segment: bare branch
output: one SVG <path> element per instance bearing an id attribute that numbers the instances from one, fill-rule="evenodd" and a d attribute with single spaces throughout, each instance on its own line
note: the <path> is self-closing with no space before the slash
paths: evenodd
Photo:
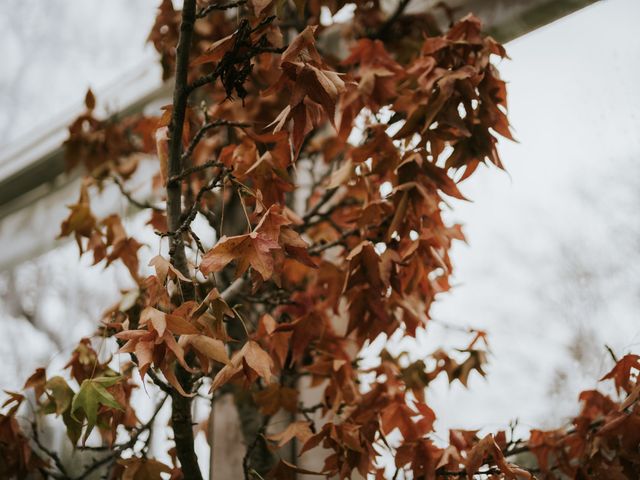
<path id="1" fill-rule="evenodd" d="M 320 200 L 303 216 L 303 221 L 307 222 L 314 216 L 319 213 L 320 209 L 330 200 L 337 191 L 337 187 L 332 189 L 328 189 Z"/>
<path id="2" fill-rule="evenodd" d="M 189 56 L 194 25 L 196 18 L 196 0 L 184 0 L 179 38 L 176 53 L 175 85 L 173 95 L 173 106 L 169 128 L 169 144 L 168 177 L 174 177 L 181 174 L 183 167 L 181 151 L 183 130 L 189 92 L 187 76 L 189 67 Z M 202 475 L 199 467 L 194 445 L 194 435 L 192 425 L 191 398 L 183 396 L 175 390 L 172 394 L 172 424 L 177 456 L 186 479 L 202 480 Z M 169 231 L 176 231 L 180 226 L 182 214 L 182 193 L 181 182 L 167 182 L 167 221 Z M 170 240 L 170 255 L 172 264 L 184 275 L 188 277 L 189 271 L 185 251 L 184 241 L 181 235 L 171 235 Z M 190 373 L 178 366 L 176 374 L 178 380 L 188 392 L 191 387 Z M 187 300 L 193 297 L 194 289 L 191 283 L 185 282 L 180 286 Z"/>
<path id="3" fill-rule="evenodd" d="M 241 128 L 246 128 L 250 126 L 249 124 L 239 122 L 235 122 L 227 120 L 214 120 L 216 121 L 208 122 L 201 126 L 190 142 L 187 148 L 183 153 L 181 158 L 183 163 L 187 159 L 191 156 L 195 148 L 209 130 L 222 126 L 227 126 Z"/>
<path id="4" fill-rule="evenodd" d="M 322 252 L 335 246 L 343 244 L 344 240 L 350 236 L 358 234 L 360 228 L 355 228 L 345 232 L 337 239 L 331 242 L 316 245 L 309 249 L 308 252 L 311 255 L 318 255 Z"/>
<path id="5" fill-rule="evenodd" d="M 404 12 L 411 0 L 400 0 L 394 12 L 383 24 L 377 31 L 370 36 L 370 38 L 375 39 L 384 39 L 390 32 L 391 28 L 396 21 L 402 16 Z"/>
<path id="6" fill-rule="evenodd" d="M 38 425 L 35 420 L 31 423 L 32 429 L 32 438 L 37 447 L 53 461 L 56 467 L 62 475 L 62 478 L 70 478 L 60 458 L 55 451 L 53 451 L 44 446 L 39 437 Z"/>
<path id="7" fill-rule="evenodd" d="M 239 0 L 237 1 L 222 5 L 221 4 L 213 3 L 199 10 L 196 14 L 196 18 L 200 19 L 206 17 L 210 12 L 215 11 L 221 11 L 241 6 L 247 3 L 247 0 Z"/>
<path id="8" fill-rule="evenodd" d="M 191 174 L 203 171 L 209 168 L 219 167 L 223 167 L 225 165 L 215 160 L 211 160 L 202 164 L 187 168 L 183 170 L 181 174 L 169 178 L 168 182 L 177 182 L 191 175 Z"/>
<path id="9" fill-rule="evenodd" d="M 131 193 L 126 190 L 122 180 L 115 176 L 110 177 L 118 187 L 121 193 L 131 204 L 140 209 L 151 209 L 160 212 L 164 212 L 164 209 L 155 206 L 147 202 L 138 201 L 132 197 Z"/>
<path id="10" fill-rule="evenodd" d="M 219 186 L 221 181 L 224 181 L 223 177 L 227 172 L 223 165 L 219 174 L 206 185 L 200 189 L 188 213 L 180 225 L 175 230 L 171 230 L 163 233 L 157 233 L 161 236 L 167 236 L 175 239 L 185 232 L 190 231 L 190 227 L 198 211 L 198 206 L 204 194 Z M 187 269 L 187 273 L 184 273 L 185 277 L 189 275 Z"/>
<path id="11" fill-rule="evenodd" d="M 248 446 L 242 463 L 244 474 L 245 480 L 249 480 L 257 476 L 253 474 L 253 470 L 250 468 L 251 464 L 251 457 L 253 453 L 257 448 L 261 441 L 265 443 L 264 434 L 271 418 L 271 416 L 265 416 L 263 420 L 262 424 L 257 433 L 252 443 Z"/>

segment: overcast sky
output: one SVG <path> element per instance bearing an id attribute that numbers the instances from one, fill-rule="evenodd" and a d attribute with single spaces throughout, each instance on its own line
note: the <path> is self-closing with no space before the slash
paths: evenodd
<path id="1" fill-rule="evenodd" d="M 506 45 L 512 60 L 500 64 L 501 75 L 509 82 L 510 118 L 520 144 L 502 142 L 500 152 L 509 174 L 485 169 L 461 189 L 474 203 L 455 205 L 454 218 L 464 223 L 469 245 L 455 248 L 456 287 L 438 303 L 433 318 L 455 324 L 487 328 L 493 353 L 487 381 L 476 379 L 468 392 L 458 388 L 438 390 L 432 397 L 441 416 L 440 427 L 504 426 L 508 419 L 518 417 L 526 424 L 555 423 L 576 410 L 578 391 L 596 386 L 595 379 L 611 366 L 603 344 L 609 344 L 618 354 L 640 350 L 639 294 L 640 198 L 640 80 L 640 36 L 636 35 L 640 4 L 637 0 L 605 0 Z M 434 346 L 444 337 L 459 338 L 434 323 L 424 342 Z M 588 350 L 585 358 L 571 351 L 582 343 Z"/>

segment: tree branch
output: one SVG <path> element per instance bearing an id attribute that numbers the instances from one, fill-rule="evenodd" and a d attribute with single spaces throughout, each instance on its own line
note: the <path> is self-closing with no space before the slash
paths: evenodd
<path id="1" fill-rule="evenodd" d="M 168 177 L 174 177 L 181 174 L 183 167 L 181 151 L 181 143 L 188 97 L 187 78 L 191 42 L 196 14 L 196 0 L 184 0 L 178 45 L 176 55 L 177 56 L 171 120 L 169 126 L 169 148 Z M 191 407 L 191 398 L 182 396 L 178 391 L 172 391 L 172 423 L 177 456 L 186 479 L 203 480 L 195 451 Z M 180 226 L 182 211 L 182 182 L 167 182 L 167 218 L 169 231 L 176 231 Z M 171 261 L 177 270 L 189 278 L 189 272 L 182 235 L 171 235 L 170 240 L 170 251 Z M 191 375 L 179 366 L 177 372 L 178 380 L 188 392 L 191 387 Z M 184 281 L 182 289 L 185 298 L 193 297 L 193 284 Z"/>
<path id="2" fill-rule="evenodd" d="M 154 383 L 157 386 L 163 391 L 168 394 L 171 394 L 173 390 L 172 389 L 167 383 L 160 379 L 153 369 L 151 368 L 147 370 L 147 373 Z"/>
<path id="3" fill-rule="evenodd" d="M 370 36 L 370 38 L 375 39 L 383 39 L 389 34 L 391 29 L 393 25 L 402 15 L 410 2 L 410 0 L 400 0 L 394 12 L 382 25 L 379 29 Z"/>
<path id="4" fill-rule="evenodd" d="M 338 189 L 337 188 L 333 188 L 327 190 L 319 201 L 303 216 L 303 221 L 306 222 L 310 221 L 312 217 L 319 213 L 320 209 L 331 199 Z"/>
<path id="5" fill-rule="evenodd" d="M 172 229 L 167 232 L 158 234 L 162 236 L 168 236 L 172 238 L 181 237 L 181 234 L 190 230 L 190 227 L 198 211 L 198 205 L 205 193 L 212 190 L 217 187 L 223 176 L 226 171 L 223 165 L 220 173 L 208 184 L 202 187 L 199 191 L 188 213 L 182 222 L 175 230 Z M 187 267 L 187 272 L 183 273 L 187 278 L 189 275 Z M 183 253 L 184 251 L 184 246 L 182 243 Z"/>
<path id="6" fill-rule="evenodd" d="M 148 202 L 143 202 L 139 201 L 132 197 L 131 193 L 126 190 L 122 181 L 116 176 L 112 176 L 113 181 L 118 187 L 121 193 L 131 204 L 140 209 L 151 209 L 155 211 L 161 212 L 165 211 L 162 208 L 156 207 Z"/>
<path id="7" fill-rule="evenodd" d="M 264 434 L 271 418 L 271 416 L 265 416 L 259 429 L 258 430 L 252 443 L 248 446 L 242 463 L 245 480 L 249 480 L 256 477 L 253 472 L 255 471 L 251 468 L 251 463 L 252 457 L 254 453 L 258 448 L 261 442 L 265 443 Z"/>
<path id="8" fill-rule="evenodd" d="M 186 178 L 192 174 L 203 171 L 209 168 L 219 167 L 223 167 L 225 165 L 215 160 L 211 160 L 199 165 L 192 166 L 184 169 L 181 174 L 169 178 L 167 182 L 177 182 Z"/>
<path id="9" fill-rule="evenodd" d="M 191 156 L 195 148 L 209 130 L 222 126 L 228 126 L 232 127 L 245 128 L 251 126 L 246 123 L 236 122 L 225 120 L 214 120 L 216 121 L 208 122 L 201 126 L 190 142 L 186 150 L 182 155 L 182 163 Z"/>
<path id="10" fill-rule="evenodd" d="M 220 11 L 230 9 L 236 7 L 242 6 L 242 5 L 246 4 L 247 0 L 240 0 L 223 5 L 213 3 L 199 10 L 196 15 L 198 19 L 206 17 L 211 11 Z"/>
<path id="11" fill-rule="evenodd" d="M 38 427 L 35 419 L 32 423 L 32 438 L 34 442 L 38 448 L 40 450 L 50 458 L 52 459 L 56 467 L 61 474 L 62 478 L 70 478 L 61 460 L 55 451 L 53 451 L 44 446 L 40 440 L 39 436 Z M 49 476 L 52 474 L 48 472 Z"/>
<path id="12" fill-rule="evenodd" d="M 355 228 L 342 233 L 338 239 L 327 243 L 315 245 L 308 249 L 308 253 L 313 256 L 318 255 L 324 251 L 333 247 L 343 244 L 344 240 L 350 236 L 358 234 L 360 230 L 359 228 Z"/>

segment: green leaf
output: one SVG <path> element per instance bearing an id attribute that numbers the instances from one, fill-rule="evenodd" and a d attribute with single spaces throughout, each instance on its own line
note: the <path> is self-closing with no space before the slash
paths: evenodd
<path id="1" fill-rule="evenodd" d="M 48 396 L 52 401 L 54 409 L 53 411 L 58 415 L 64 413 L 70 406 L 74 396 L 74 392 L 68 385 L 65 379 L 59 376 L 55 376 L 47 381 L 44 388 Z"/>
<path id="2" fill-rule="evenodd" d="M 96 425 L 98 410 L 101 405 L 120 410 L 124 409 L 106 389 L 120 381 L 122 377 L 118 376 L 116 377 L 102 377 L 84 380 L 79 390 L 73 398 L 71 409 L 71 416 L 75 419 L 81 421 L 76 415 L 77 410 L 82 410 L 87 420 L 87 429 L 84 436 L 84 441 Z"/>
<path id="3" fill-rule="evenodd" d="M 71 415 L 70 408 L 63 413 L 62 418 L 67 430 L 67 435 L 72 444 L 75 446 L 80 438 L 82 431 L 82 421 L 75 418 Z"/>

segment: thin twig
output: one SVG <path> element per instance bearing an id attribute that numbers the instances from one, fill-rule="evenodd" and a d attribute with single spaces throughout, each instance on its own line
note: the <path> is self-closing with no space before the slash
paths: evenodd
<path id="1" fill-rule="evenodd" d="M 254 439 L 247 449 L 242 463 L 244 474 L 245 480 L 250 480 L 253 475 L 254 471 L 250 470 L 251 454 L 252 456 L 253 451 L 257 448 L 258 444 L 263 437 L 265 431 L 272 416 L 267 415 L 264 418 L 261 426 L 256 434 Z"/>
<path id="2" fill-rule="evenodd" d="M 155 206 L 147 202 L 138 201 L 132 197 L 131 193 L 126 190 L 121 180 L 117 176 L 112 176 L 113 181 L 118 187 L 121 193 L 130 203 L 138 208 L 143 209 L 151 209 L 155 211 L 162 212 L 165 210 Z"/>
<path id="3" fill-rule="evenodd" d="M 210 12 L 215 11 L 221 11 L 241 6 L 247 3 L 247 0 L 239 0 L 237 1 L 222 5 L 215 3 L 213 3 L 199 10 L 196 14 L 196 18 L 200 19 L 206 17 Z"/>
<path id="4" fill-rule="evenodd" d="M 239 295 L 245 284 L 245 279 L 241 277 L 237 279 L 226 288 L 219 296 L 227 303 L 232 303 L 235 298 Z"/>
<path id="5" fill-rule="evenodd" d="M 225 167 L 221 162 L 215 160 L 211 160 L 202 164 L 193 166 L 185 169 L 178 175 L 169 178 L 167 182 L 176 182 L 181 180 L 187 177 L 192 174 L 205 170 L 209 168 L 220 167 Z"/>
<path id="6" fill-rule="evenodd" d="M 345 232 L 337 239 L 331 242 L 326 243 L 317 245 L 309 249 L 308 250 L 309 255 L 318 255 L 322 252 L 335 246 L 342 245 L 345 239 L 351 236 L 358 234 L 360 228 L 355 228 Z"/>
<path id="7" fill-rule="evenodd" d="M 319 211 L 333 196 L 337 191 L 337 187 L 332 189 L 328 189 L 320 200 L 303 216 L 303 221 L 307 222 L 314 216 L 319 213 Z"/>
<path id="8" fill-rule="evenodd" d="M 203 124 L 199 129 L 191 140 L 188 146 L 182 155 L 182 163 L 191 156 L 195 148 L 209 130 L 222 126 L 225 126 L 241 128 L 246 128 L 250 126 L 250 124 L 220 119 Z"/>
<path id="9" fill-rule="evenodd" d="M 618 359 L 615 353 L 612 348 L 608 345 L 605 344 L 605 347 L 612 359 L 614 363 L 618 363 Z"/>
<path id="10" fill-rule="evenodd" d="M 396 9 L 392 15 L 385 21 L 379 29 L 370 36 L 370 38 L 375 39 L 382 39 L 386 37 L 390 32 L 391 28 L 396 21 L 402 16 L 405 10 L 410 2 L 410 0 L 400 0 Z"/>
<path id="11" fill-rule="evenodd" d="M 436 477 L 465 477 L 468 475 L 466 470 L 452 471 L 448 471 L 445 470 L 441 471 L 436 471 Z M 500 469 L 496 467 L 491 467 L 477 472 L 472 476 L 480 476 L 497 475 L 501 473 Z"/>
<path id="12" fill-rule="evenodd" d="M 44 446 L 39 437 L 38 427 L 35 419 L 32 423 L 33 440 L 37 447 L 49 457 L 52 459 L 56 467 L 64 478 L 70 478 L 61 460 L 55 451 L 53 451 Z"/>
<path id="13" fill-rule="evenodd" d="M 195 218 L 195 217 L 198 212 L 198 205 L 205 193 L 219 186 L 219 183 L 222 179 L 223 175 L 227 172 L 225 168 L 222 168 L 220 172 L 211 182 L 200 189 L 190 209 L 186 216 L 183 216 L 184 220 L 175 230 L 164 232 L 154 232 L 161 237 L 171 237 L 175 238 L 180 236 L 183 233 L 190 230 L 191 224 Z"/>
<path id="14" fill-rule="evenodd" d="M 309 427 L 313 434 L 317 433 L 315 423 L 311 417 L 310 414 L 315 412 L 325 406 L 321 403 L 308 407 L 304 407 L 300 404 L 297 411 L 310 423 Z"/>
<path id="15" fill-rule="evenodd" d="M 192 228 L 189 228 L 189 233 L 190 235 L 193 239 L 196 244 L 198 250 L 202 253 L 206 253 L 202 243 L 200 239 L 196 233 L 194 232 Z"/>
<path id="16" fill-rule="evenodd" d="M 173 390 L 171 386 L 158 377 L 158 375 L 151 368 L 147 370 L 147 373 L 154 383 L 157 386 L 164 392 L 168 394 L 172 394 Z"/>

